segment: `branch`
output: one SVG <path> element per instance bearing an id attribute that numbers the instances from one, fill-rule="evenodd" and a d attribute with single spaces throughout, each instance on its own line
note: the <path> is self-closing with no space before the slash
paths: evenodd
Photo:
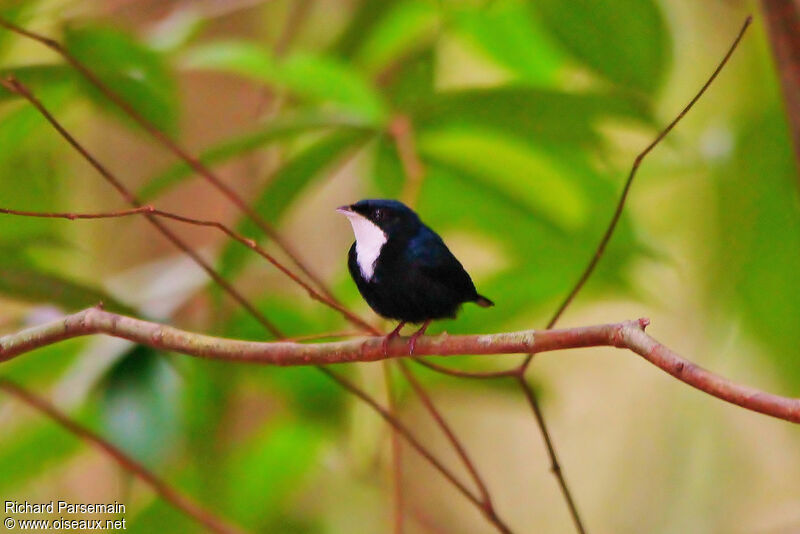
<path id="1" fill-rule="evenodd" d="M 200 506 L 187 496 L 176 490 L 158 477 L 144 466 L 115 446 L 94 432 L 73 420 L 45 400 L 31 393 L 14 383 L 4 378 L 0 378 L 0 389 L 47 416 L 76 436 L 94 446 L 113 459 L 128 472 L 132 473 L 170 504 L 180 511 L 193 518 L 211 531 L 222 534 L 231 534 L 242 533 L 241 529 L 230 524 Z"/>
<path id="2" fill-rule="evenodd" d="M 384 353 L 382 346 L 383 338 L 377 336 L 329 343 L 305 344 L 290 342 L 254 342 L 215 337 L 189 332 L 165 325 L 116 314 L 97 308 L 89 308 L 60 320 L 37 326 L 0 338 L 0 362 L 9 360 L 26 352 L 67 339 L 94 334 L 105 334 L 160 349 L 209 359 L 283 366 L 322 365 L 341 363 L 378 361 L 393 358 L 410 357 L 408 338 L 400 337 L 392 339 Z M 800 424 L 800 399 L 779 396 L 738 384 L 693 364 L 646 334 L 647 318 L 634 321 L 552 330 L 531 330 L 483 335 L 453 335 L 423 336 L 418 339 L 414 355 L 454 356 L 467 354 L 490 355 L 545 352 L 586 347 L 607 346 L 629 349 L 681 381 L 715 397 L 747 409 Z"/>

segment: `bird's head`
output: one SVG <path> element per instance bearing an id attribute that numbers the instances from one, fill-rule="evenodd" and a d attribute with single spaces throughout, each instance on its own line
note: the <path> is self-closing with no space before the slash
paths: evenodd
<path id="1" fill-rule="evenodd" d="M 350 205 L 338 207 L 337 211 L 348 217 L 353 228 L 357 240 L 364 234 L 372 232 L 379 232 L 387 238 L 399 238 L 413 236 L 417 231 L 421 223 L 416 213 L 398 200 L 380 199 L 365 199 Z"/>

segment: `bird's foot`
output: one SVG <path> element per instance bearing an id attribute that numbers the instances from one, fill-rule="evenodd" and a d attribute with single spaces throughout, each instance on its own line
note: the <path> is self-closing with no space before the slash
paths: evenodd
<path id="1" fill-rule="evenodd" d="M 409 355 L 413 355 L 415 350 L 416 344 L 417 339 L 424 334 L 427 328 L 430 323 L 430 320 L 426 320 L 423 324 L 420 329 L 411 336 L 409 343 Z"/>
<path id="2" fill-rule="evenodd" d="M 384 357 L 388 357 L 388 347 L 389 343 L 393 338 L 398 336 L 400 331 L 405 324 L 405 321 L 401 321 L 394 330 L 393 330 L 383 338 L 382 344 L 382 348 Z"/>

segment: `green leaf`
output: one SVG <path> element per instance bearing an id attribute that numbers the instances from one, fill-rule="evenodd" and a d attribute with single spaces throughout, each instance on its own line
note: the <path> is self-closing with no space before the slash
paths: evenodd
<path id="1" fill-rule="evenodd" d="M 435 53 L 433 48 L 425 48 L 404 58 L 395 65 L 393 73 L 386 81 L 384 92 L 395 108 L 399 110 L 412 110 L 422 102 L 432 97 L 434 90 Z"/>
<path id="2" fill-rule="evenodd" d="M 710 271 L 708 297 L 713 302 L 724 302 L 725 311 L 740 310 L 743 323 L 769 351 L 772 361 L 791 385 L 800 384 L 800 368 L 797 363 L 797 348 L 800 344 L 800 286 L 797 279 L 800 272 L 800 197 L 797 186 L 797 169 L 783 111 L 774 107 L 743 123 L 740 127 L 732 160 L 716 171 L 717 194 L 716 199 L 717 237 L 713 241 L 713 267 Z"/>
<path id="3" fill-rule="evenodd" d="M 439 93 L 421 103 L 412 111 L 419 129 L 443 125 L 458 126 L 476 126 L 516 135 L 540 144 L 556 145 L 567 144 L 586 146 L 598 145 L 600 137 L 596 130 L 596 124 L 601 119 L 611 117 L 636 121 L 651 122 L 650 110 L 640 101 L 626 96 L 611 94 L 575 94 L 523 87 L 508 86 L 497 88 L 461 90 Z"/>
<path id="4" fill-rule="evenodd" d="M 315 130 L 337 128 L 359 130 L 363 125 L 346 117 L 324 114 L 311 113 L 293 116 L 285 116 L 271 121 L 262 129 L 229 138 L 202 152 L 198 158 L 205 166 L 212 166 L 264 147 L 276 141 L 290 139 L 307 132 Z M 180 162 L 171 166 L 148 181 L 139 191 L 139 197 L 146 200 L 152 199 L 177 185 L 194 174 L 194 170 L 185 162 Z"/>
<path id="5" fill-rule="evenodd" d="M 0 18 L 9 22 L 16 24 L 20 24 L 32 7 L 34 10 L 39 2 L 26 0 L 5 0 L 2 7 L 0 7 Z M 0 27 L 0 54 L 4 53 L 8 43 L 13 39 L 13 32 Z"/>
<path id="6" fill-rule="evenodd" d="M 372 177 L 378 192 L 378 196 L 385 198 L 399 198 L 402 193 L 403 185 L 407 178 L 398 155 L 396 146 L 392 137 L 388 135 L 381 135 L 376 144 L 373 164 Z"/>
<path id="7" fill-rule="evenodd" d="M 88 338 L 79 338 L 66 340 L 53 345 L 42 347 L 28 353 L 24 357 L 16 358 L 3 363 L 0 372 L 3 377 L 29 384 L 39 381 L 50 380 L 57 378 L 70 365 L 74 362 L 76 357 L 81 353 L 88 343 Z"/>
<path id="8" fill-rule="evenodd" d="M 0 463 L 3 475 L 0 479 L 0 492 L 6 495 L 10 495 L 38 477 L 46 475 L 48 470 L 56 468 L 82 446 L 81 441 L 67 432 L 61 427 L 38 413 L 28 412 L 30 418 L 36 421 L 34 425 L 11 432 L 4 432 L 0 438 Z M 18 402 L 0 391 L 0 406 L 4 407 L 7 402 Z"/>
<path id="9" fill-rule="evenodd" d="M 11 75 L 17 79 L 39 96 L 41 95 L 41 91 L 47 88 L 51 89 L 55 86 L 68 83 L 73 85 L 78 79 L 73 69 L 65 65 L 31 65 L 3 69 L 3 75 Z M 0 85 L 0 102 L 16 99 L 23 99 L 17 94 L 9 91 Z"/>
<path id="10" fill-rule="evenodd" d="M 32 162 L 30 154 L 33 149 L 41 148 L 39 136 L 34 135 L 39 132 L 51 127 L 45 118 L 32 106 L 26 103 L 16 106 L 9 106 L 9 110 L 0 119 L 0 173 L 7 177 L 0 181 L 0 186 L 15 198 L 22 198 L 34 196 L 19 186 L 20 170 L 15 164 L 12 169 L 10 163 L 12 159 L 17 165 L 23 163 L 30 167 L 42 168 L 47 162 L 40 161 Z M 73 92 L 71 87 L 63 84 L 46 84 L 37 93 L 37 98 L 52 112 L 57 112 L 65 106 Z M 4 192 L 3 197 L 3 203 L 8 202 L 8 197 Z M 42 176 L 45 172 L 39 172 L 34 176 Z M 52 198 L 51 192 L 46 198 Z"/>
<path id="11" fill-rule="evenodd" d="M 579 228 L 564 232 L 531 216 L 530 210 L 512 202 L 490 182 L 438 164 L 430 164 L 418 210 L 424 220 L 442 234 L 446 242 L 453 233 L 461 235 L 466 233 L 478 239 L 480 249 L 498 264 L 487 273 L 472 271 L 469 253 L 459 257 L 470 271 L 480 292 L 495 301 L 496 306 L 488 310 L 471 305 L 465 305 L 457 320 L 440 322 L 432 326 L 432 331 L 465 332 L 489 332 L 498 328 L 530 328 L 532 318 L 551 311 L 570 288 L 588 261 L 613 210 L 613 199 L 618 192 L 615 186 L 599 176 L 578 167 L 566 170 L 580 187 L 582 193 L 592 200 L 585 224 Z M 586 293 L 613 290 L 617 296 L 626 286 L 624 274 L 632 259 L 642 250 L 635 240 L 629 220 L 623 216 L 613 241 L 608 248 L 601 264 L 586 289 Z M 502 231 L 498 231 L 498 221 L 502 221 Z M 440 202 L 446 196 L 448 203 Z"/>
<path id="12" fill-rule="evenodd" d="M 161 56 L 126 34 L 110 28 L 87 27 L 79 29 L 71 29 L 65 32 L 65 46 L 73 54 L 134 109 L 164 132 L 173 136 L 177 131 L 179 109 L 176 84 Z M 124 113 L 111 103 L 96 89 L 87 82 L 83 85 L 85 90 L 100 106 L 120 117 L 125 117 Z"/>
<path id="13" fill-rule="evenodd" d="M 187 67 L 218 70 L 237 74 L 282 87 L 295 94 L 315 102 L 330 102 L 339 110 L 351 113 L 371 124 L 382 124 L 387 112 L 380 96 L 360 73 L 349 65 L 332 57 L 298 53 L 280 62 L 276 61 L 267 50 L 249 42 L 217 42 L 195 48 L 189 54 L 186 61 Z"/>
<path id="14" fill-rule="evenodd" d="M 435 35 L 435 31 L 439 24 L 439 12 L 435 5 L 425 0 L 411 0 L 396 4 L 385 13 L 362 44 L 358 52 L 356 60 L 367 72 L 374 75 L 393 63 L 403 56 L 421 48 L 430 48 L 430 42 Z"/>
<path id="15" fill-rule="evenodd" d="M 370 35 L 376 24 L 397 4 L 397 0 L 361 0 L 355 14 L 349 18 L 349 23 L 337 39 L 330 51 L 335 55 L 347 59 L 351 58 L 360 47 L 366 37 Z"/>
<path id="16" fill-rule="evenodd" d="M 367 133 L 360 131 L 343 131 L 330 134 L 302 150 L 278 170 L 260 194 L 253 207 L 263 218 L 272 223 L 277 222 L 281 216 L 312 182 L 346 153 L 357 148 L 369 138 Z M 231 242 L 223 250 L 219 263 L 221 273 L 225 276 L 232 276 L 242 267 L 246 258 L 253 256 L 251 251 L 240 244 Z M 240 233 L 247 236 L 258 235 L 258 229 L 250 219 L 243 219 L 237 227 Z"/>
<path id="17" fill-rule="evenodd" d="M 126 515 L 126 534 L 151 534 L 155 532 L 168 532 L 172 534 L 197 534 L 200 525 L 194 519 L 160 498 L 151 500 L 134 514 Z M 219 511 L 218 515 L 225 517 L 224 511 Z M 213 505 L 207 507 L 213 509 Z"/>
<path id="18" fill-rule="evenodd" d="M 509 202 L 517 202 L 557 228 L 573 230 L 582 226 L 587 219 L 589 199 L 585 197 L 578 184 L 565 173 L 566 169 L 542 150 L 536 150 L 522 142 L 509 137 L 471 129 L 445 128 L 437 130 L 428 130 L 418 138 L 419 151 L 426 157 L 454 168 L 466 169 L 471 175 L 491 181 L 495 187 L 505 192 Z"/>
<path id="19" fill-rule="evenodd" d="M 176 372 L 160 353 L 149 347 L 138 345 L 121 358 L 108 372 L 101 385 L 102 401 L 100 409 L 101 419 L 108 439 L 136 458 L 150 465 L 156 464 L 166 456 L 175 445 L 176 438 L 181 435 L 180 381 Z"/>
<path id="20" fill-rule="evenodd" d="M 102 291 L 67 279 L 55 274 L 46 273 L 33 266 L 24 265 L 19 260 L 11 261 L 6 256 L 6 260 L 0 263 L 0 294 L 19 300 L 38 303 L 50 303 L 59 305 L 70 311 L 77 310 L 96 305 L 101 301 L 108 310 L 130 315 L 136 315 L 135 311 Z"/>
<path id="21" fill-rule="evenodd" d="M 54 169 L 49 158 L 31 157 L 31 150 L 37 150 L 37 143 L 43 142 L 41 134 L 44 130 L 45 124 L 36 110 L 26 105 L 22 105 L 0 118 L 0 200 L 0 206 L 13 209 L 51 211 L 56 197 L 54 183 L 58 169 Z M 13 248 L 22 248 L 28 244 L 52 239 L 57 223 L 53 219 L 29 218 L 2 214 L 0 228 L 0 246 L 7 248 L 3 252 L 14 253 Z"/>
<path id="22" fill-rule="evenodd" d="M 608 80 L 623 87 L 652 94 L 660 87 L 664 80 L 670 63 L 670 39 L 668 29 L 660 9 L 654 0 L 620 0 L 613 2 L 601 0 L 574 0 L 567 8 L 561 0 L 539 0 L 530 3 L 543 25 L 562 46 L 578 60 Z"/>
<path id="23" fill-rule="evenodd" d="M 459 6 L 454 15 L 456 32 L 510 73 L 514 79 L 528 84 L 549 85 L 553 83 L 558 70 L 564 61 L 563 54 L 533 17 L 529 16 L 528 2 L 518 0 L 494 1 L 487 7 Z"/>
<path id="24" fill-rule="evenodd" d="M 226 479 L 230 488 L 230 498 L 226 509 L 234 517 L 256 530 L 267 531 L 269 524 L 284 515 L 293 495 L 302 489 L 307 473 L 315 466 L 324 435 L 317 427 L 298 421 L 279 421 L 244 444 L 238 447 L 237 454 L 230 458 L 229 470 Z"/>

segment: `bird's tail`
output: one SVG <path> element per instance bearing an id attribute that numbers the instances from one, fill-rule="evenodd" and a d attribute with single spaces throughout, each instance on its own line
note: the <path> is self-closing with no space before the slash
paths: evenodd
<path id="1" fill-rule="evenodd" d="M 494 302 L 487 298 L 479 294 L 475 301 L 476 304 L 482 307 L 490 307 L 494 306 Z"/>

